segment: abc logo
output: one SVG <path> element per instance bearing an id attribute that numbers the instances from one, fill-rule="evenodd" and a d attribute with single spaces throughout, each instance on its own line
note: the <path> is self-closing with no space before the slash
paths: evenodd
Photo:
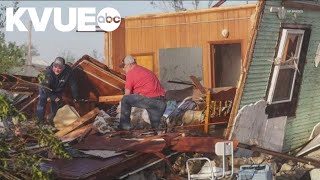
<path id="1" fill-rule="evenodd" d="M 119 27 L 121 22 L 121 17 L 119 13 L 116 9 L 108 7 L 103 9 L 99 12 L 99 13 L 97 17 L 97 22 L 99 27 L 103 30 L 109 32 L 113 31 Z"/>

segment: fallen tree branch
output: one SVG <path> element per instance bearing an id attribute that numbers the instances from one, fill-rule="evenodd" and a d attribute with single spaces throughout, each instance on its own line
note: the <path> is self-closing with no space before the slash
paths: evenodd
<path id="1" fill-rule="evenodd" d="M 20 180 L 20 179 L 13 175 L 7 172 L 3 171 L 0 170 L 0 176 L 4 177 L 4 178 L 12 180 Z"/>
<path id="2" fill-rule="evenodd" d="M 6 75 L 14 78 L 18 80 L 19 81 L 24 82 L 28 84 L 32 85 L 46 89 L 50 91 L 51 91 L 53 90 L 49 88 L 38 83 L 35 83 L 24 80 L 18 77 L 12 75 L 6 74 Z"/>

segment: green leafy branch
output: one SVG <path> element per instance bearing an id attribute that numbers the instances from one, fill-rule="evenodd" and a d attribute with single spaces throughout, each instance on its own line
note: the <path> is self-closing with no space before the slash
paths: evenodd
<path id="1" fill-rule="evenodd" d="M 40 165 L 44 160 L 48 160 L 48 158 L 41 155 L 30 149 L 31 148 L 26 145 L 31 142 L 36 143 L 40 146 L 40 148 L 44 147 L 53 154 L 60 158 L 66 158 L 68 159 L 72 157 L 67 153 L 63 144 L 57 137 L 55 137 L 52 131 L 36 125 L 34 120 L 27 120 L 25 115 L 24 115 L 15 108 L 9 98 L 5 96 L 0 94 L 0 121 L 6 120 L 10 119 L 15 122 L 13 127 L 10 127 L 10 131 L 15 133 L 11 133 L 11 137 L 9 136 L 5 136 L 0 138 L 0 177 L 4 177 L 6 179 L 52 179 L 53 177 L 52 170 L 45 171 L 41 170 Z M 16 133 L 17 128 L 23 133 Z"/>

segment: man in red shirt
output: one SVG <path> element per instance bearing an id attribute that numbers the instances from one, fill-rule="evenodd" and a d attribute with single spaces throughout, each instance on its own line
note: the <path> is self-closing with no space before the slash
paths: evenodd
<path id="1" fill-rule="evenodd" d="M 162 117 L 166 107 L 165 96 L 165 91 L 162 87 L 159 80 L 153 72 L 141 66 L 137 65 L 135 60 L 130 54 L 124 58 L 123 62 L 118 67 L 123 68 L 126 74 L 125 90 L 125 94 L 121 101 L 120 127 L 120 129 L 127 130 L 131 129 L 130 117 L 131 113 L 131 108 L 136 107 L 143 108 L 147 110 L 152 128 L 156 129 L 159 128 L 160 122 L 161 117 Z"/>

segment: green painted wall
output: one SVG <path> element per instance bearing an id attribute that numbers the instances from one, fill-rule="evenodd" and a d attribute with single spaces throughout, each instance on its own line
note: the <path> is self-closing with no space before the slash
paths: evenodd
<path id="1" fill-rule="evenodd" d="M 320 122 L 320 66 L 315 68 L 314 61 L 317 48 L 320 42 L 320 12 L 303 10 L 303 13 L 298 13 L 295 19 L 292 13 L 287 13 L 284 23 L 311 24 L 312 26 L 310 39 L 305 67 L 299 97 L 296 113 L 296 117 L 290 117 L 287 121 L 283 151 L 291 149 L 300 145 L 307 140 L 314 125 Z M 261 23 L 258 30 L 257 38 L 247 79 L 245 84 L 242 98 L 240 102 L 240 108 L 249 104 L 265 98 L 270 75 L 272 66 L 272 62 L 270 62 L 274 57 L 280 30 L 281 22 L 278 18 L 276 13 L 270 13 L 270 7 L 281 7 L 281 1 L 266 1 L 264 12 Z M 315 1 L 319 4 L 320 4 L 320 1 Z"/>

